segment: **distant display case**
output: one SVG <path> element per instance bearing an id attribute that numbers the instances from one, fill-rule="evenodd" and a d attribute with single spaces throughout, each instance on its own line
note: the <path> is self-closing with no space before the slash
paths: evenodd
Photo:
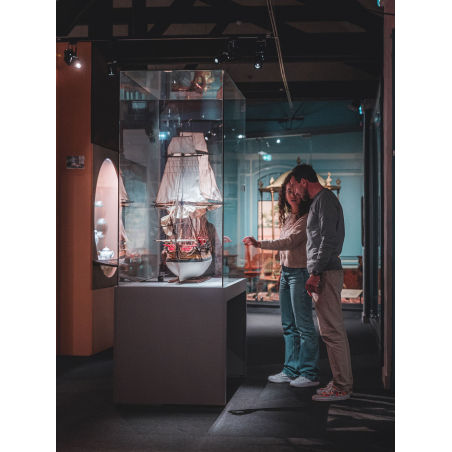
<path id="1" fill-rule="evenodd" d="M 120 72 L 120 120 L 118 262 L 119 285 L 132 282 L 202 282 L 207 280 L 221 287 L 227 284 L 231 278 L 241 278 L 244 273 L 244 249 L 239 230 L 240 220 L 245 214 L 245 181 L 240 170 L 245 150 L 245 100 L 225 71 L 134 71 Z M 101 223 L 96 234 L 102 234 L 103 227 Z"/>

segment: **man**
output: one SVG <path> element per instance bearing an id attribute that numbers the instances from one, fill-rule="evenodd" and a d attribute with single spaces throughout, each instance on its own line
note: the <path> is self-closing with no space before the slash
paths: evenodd
<path id="1" fill-rule="evenodd" d="M 323 187 L 318 181 L 317 175 L 311 165 L 302 164 L 293 169 L 290 182 L 294 189 L 305 200 L 312 199 L 312 203 L 307 220 L 307 268 L 310 275 L 305 287 L 309 294 L 314 297 L 316 312 L 318 318 L 320 333 L 327 347 L 329 360 L 333 375 L 333 380 L 324 388 L 318 390 L 316 395 L 311 398 L 315 401 L 334 401 L 348 399 L 352 392 L 353 381 L 349 345 L 343 320 L 341 305 L 341 292 L 343 285 L 343 270 L 339 256 L 342 250 L 345 233 L 344 221 L 342 208 L 336 196 L 329 190 Z"/>

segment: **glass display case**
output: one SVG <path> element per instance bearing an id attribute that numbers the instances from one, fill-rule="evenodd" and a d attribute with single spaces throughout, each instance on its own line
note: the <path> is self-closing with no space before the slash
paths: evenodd
<path id="1" fill-rule="evenodd" d="M 121 71 L 120 90 L 119 218 L 118 237 L 119 284 L 140 281 L 187 282 L 205 282 L 221 286 L 227 284 L 229 279 L 244 276 L 244 247 L 238 226 L 245 213 L 245 184 L 241 169 L 244 163 L 245 115 L 245 100 L 225 71 L 214 71 Z"/>
<path id="2" fill-rule="evenodd" d="M 118 277 L 118 186 L 119 182 L 118 175 L 118 156 L 116 152 L 94 144 L 93 149 L 93 181 L 92 222 L 93 234 L 92 238 L 93 280 L 93 290 L 116 286 Z"/>

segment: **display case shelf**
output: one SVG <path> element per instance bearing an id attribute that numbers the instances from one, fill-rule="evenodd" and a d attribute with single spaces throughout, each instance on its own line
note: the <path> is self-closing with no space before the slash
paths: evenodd
<path id="1" fill-rule="evenodd" d="M 93 263 L 97 265 L 100 265 L 112 267 L 118 267 L 119 264 L 117 259 L 109 259 L 107 260 L 93 260 Z"/>

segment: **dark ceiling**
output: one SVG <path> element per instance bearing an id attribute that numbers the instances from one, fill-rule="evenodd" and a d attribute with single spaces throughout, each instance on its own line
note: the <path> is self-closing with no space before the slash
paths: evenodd
<path id="1" fill-rule="evenodd" d="M 266 0 L 60 0 L 56 2 L 57 19 L 57 40 L 75 40 L 110 41 L 117 61 L 121 69 L 225 69 L 248 100 L 287 100 L 283 84 Z M 272 0 L 290 94 L 293 100 L 374 98 L 382 65 L 382 32 L 383 20 L 376 0 Z M 215 65 L 212 59 L 226 50 L 230 38 L 239 38 L 240 57 L 236 61 Z M 256 40 L 266 38 L 266 58 L 262 69 L 256 70 L 253 65 Z"/>

